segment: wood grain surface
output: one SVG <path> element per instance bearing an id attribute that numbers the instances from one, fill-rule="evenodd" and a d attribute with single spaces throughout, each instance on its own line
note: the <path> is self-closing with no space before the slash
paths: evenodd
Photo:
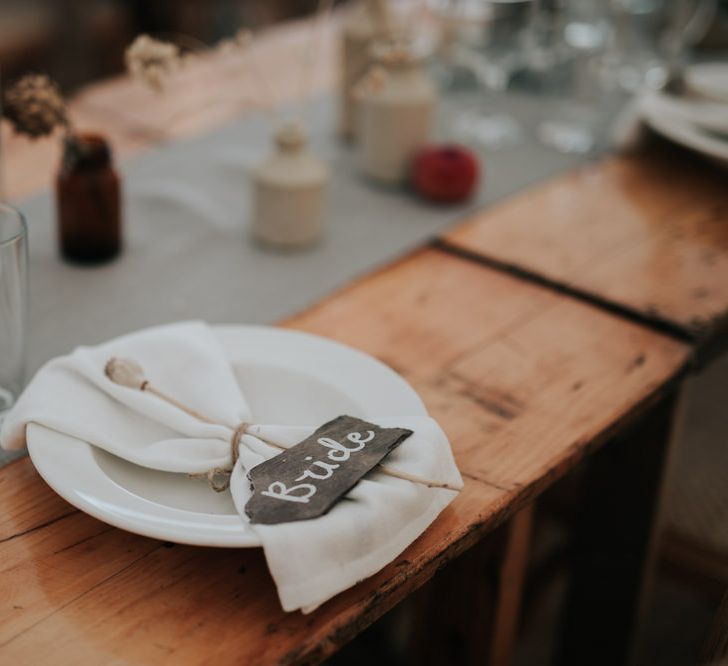
<path id="1" fill-rule="evenodd" d="M 112 528 L 67 506 L 36 476 L 27 458 L 0 469 L 0 585 L 5 599 L 0 608 L 0 652 L 7 663 L 75 663 L 151 664 L 318 663 L 434 574 L 437 569 L 469 547 L 657 400 L 682 372 L 690 351 L 684 345 L 587 305 L 437 250 L 428 248 L 340 291 L 284 325 L 321 334 L 356 346 L 389 363 L 411 381 L 448 434 L 466 482 L 464 491 L 422 536 L 383 571 L 332 600 L 311 615 L 282 613 L 260 550 L 220 550 L 165 544 Z"/>
<path id="2" fill-rule="evenodd" d="M 550 283 L 612 307 L 705 346 L 725 346 L 728 317 L 728 191 L 725 172 L 677 147 L 655 141 L 640 154 L 629 157 L 614 157 L 557 178 L 479 213 L 444 236 L 445 245 L 485 259 L 489 263 Z"/>

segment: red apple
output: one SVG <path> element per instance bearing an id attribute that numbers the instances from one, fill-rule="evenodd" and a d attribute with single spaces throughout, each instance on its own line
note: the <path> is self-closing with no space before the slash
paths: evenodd
<path id="1" fill-rule="evenodd" d="M 412 178 L 415 189 L 423 197 L 432 201 L 446 203 L 452 203 L 461 201 L 473 194 L 479 175 L 479 165 L 477 156 L 471 151 L 462 146 L 450 144 L 427 147 L 421 150 L 413 161 Z"/>

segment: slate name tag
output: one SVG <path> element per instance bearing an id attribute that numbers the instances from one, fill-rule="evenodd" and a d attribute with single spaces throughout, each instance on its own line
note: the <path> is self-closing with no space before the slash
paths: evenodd
<path id="1" fill-rule="evenodd" d="M 400 428 L 383 428 L 352 416 L 341 416 L 319 427 L 312 435 L 285 451 L 250 470 L 248 474 L 253 493 L 244 508 L 252 524 L 272 524 L 311 519 L 323 515 L 363 477 L 397 446 L 412 434 L 411 430 Z"/>

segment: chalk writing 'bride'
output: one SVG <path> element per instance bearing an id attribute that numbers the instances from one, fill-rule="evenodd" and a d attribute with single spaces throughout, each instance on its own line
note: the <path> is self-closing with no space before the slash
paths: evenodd
<path id="1" fill-rule="evenodd" d="M 252 524 L 273 525 L 288 522 L 317 518 L 327 512 L 404 440 L 412 434 L 411 430 L 400 428 L 385 428 L 371 422 L 347 415 L 341 415 L 320 426 L 306 438 L 277 455 L 252 467 L 247 474 L 251 494 L 245 505 L 245 512 Z"/>
<path id="2" fill-rule="evenodd" d="M 328 437 L 322 437 L 317 440 L 318 444 L 328 449 L 326 457 L 334 463 L 323 461 L 315 461 L 294 481 L 317 480 L 322 481 L 332 477 L 341 464 L 349 460 L 352 454 L 362 450 L 375 437 L 375 433 L 369 429 L 364 437 L 360 432 L 349 433 L 345 439 L 354 446 L 348 446 Z M 300 483 L 289 488 L 282 481 L 273 481 L 261 494 L 265 496 L 290 502 L 301 503 L 308 503 L 311 498 L 317 491 L 317 487 L 312 483 Z M 313 456 L 306 456 L 305 461 L 313 461 Z"/>

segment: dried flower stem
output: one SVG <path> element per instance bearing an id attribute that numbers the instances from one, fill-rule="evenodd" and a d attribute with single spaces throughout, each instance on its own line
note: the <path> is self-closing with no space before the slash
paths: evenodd
<path id="1" fill-rule="evenodd" d="M 298 99 L 301 105 L 298 112 L 299 120 L 302 121 L 303 108 L 303 104 L 306 100 L 306 93 L 310 91 L 313 74 L 319 56 L 321 39 L 316 38 L 321 36 L 318 34 L 325 24 L 333 9 L 334 4 L 334 0 L 319 0 L 312 22 L 312 27 L 311 29 L 313 46 L 309 45 L 307 40 L 304 41 L 301 59 L 302 64 L 298 95 Z"/>
<path id="2" fill-rule="evenodd" d="M 113 357 L 106 364 L 104 370 L 106 376 L 113 382 L 124 387 L 135 389 L 152 394 L 193 417 L 209 424 L 215 424 L 215 422 L 156 388 L 149 383 L 142 368 L 135 360 Z"/>
<path id="3" fill-rule="evenodd" d="M 105 367 L 105 374 L 110 380 L 119 385 L 149 393 L 164 401 L 189 415 L 203 422 L 215 425 L 219 424 L 152 386 L 145 376 L 142 368 L 137 362 L 131 359 L 115 358 L 110 358 Z M 394 470 L 379 463 L 379 471 L 389 476 L 423 485 L 432 488 L 442 488 L 456 491 L 460 489 L 445 483 L 434 482 L 420 476 Z M 252 435 L 267 444 L 282 451 L 288 448 L 257 435 Z M 227 425 L 233 432 L 236 428 Z"/>
<path id="4" fill-rule="evenodd" d="M 202 40 L 187 34 L 175 32 L 171 32 L 157 33 L 153 33 L 154 38 L 174 43 L 190 51 L 203 51 L 209 48 L 207 43 Z"/>
<path id="5" fill-rule="evenodd" d="M 275 110 L 276 105 L 269 89 L 267 79 L 261 71 L 252 48 L 249 48 L 250 36 L 249 31 L 241 29 L 234 37 L 222 40 L 211 47 L 199 39 L 178 33 L 171 33 L 164 36 L 152 37 L 148 35 L 139 35 L 127 49 L 125 56 L 128 70 L 132 76 L 143 79 L 150 87 L 161 92 L 165 87 L 170 74 L 186 65 L 195 54 L 224 53 L 229 64 L 229 56 L 241 53 L 248 55 L 248 66 L 255 81 L 255 86 L 261 94 L 249 96 L 221 96 L 191 105 L 186 108 L 178 109 L 166 120 L 162 129 L 154 128 L 155 133 L 166 139 L 169 135 L 169 127 L 176 124 L 181 119 L 202 109 L 224 103 L 248 104 L 251 100 L 254 108 L 271 109 Z M 229 78 L 239 75 L 239 72 L 229 73 Z M 180 47 L 187 49 L 188 53 L 181 53 Z"/>
<path id="6" fill-rule="evenodd" d="M 178 110 L 166 119 L 165 124 L 165 128 L 160 131 L 165 135 L 170 136 L 169 130 L 186 117 L 193 113 L 209 107 L 215 107 L 221 104 L 241 105 L 247 108 L 256 108 L 256 99 L 254 98 L 247 98 L 243 96 L 231 97 L 222 96 L 200 102 Z M 265 108 L 259 104 L 257 108 Z"/>
<path id="7" fill-rule="evenodd" d="M 398 471 L 379 463 L 378 466 L 380 472 L 392 477 L 416 483 L 431 488 L 441 488 L 455 491 L 459 491 L 460 489 L 444 482 L 434 482 L 423 477 L 414 474 Z"/>
<path id="8" fill-rule="evenodd" d="M 141 390 L 149 393 L 177 408 L 195 418 L 206 423 L 215 425 L 216 423 L 195 410 L 184 405 L 175 399 L 151 385 L 147 382 L 145 386 Z"/>
<path id="9" fill-rule="evenodd" d="M 127 68 L 131 75 L 140 80 L 157 92 L 162 92 L 171 73 L 180 67 L 182 63 L 179 46 L 170 42 L 156 39 L 147 34 L 142 34 L 137 37 L 125 51 L 125 60 Z"/>

